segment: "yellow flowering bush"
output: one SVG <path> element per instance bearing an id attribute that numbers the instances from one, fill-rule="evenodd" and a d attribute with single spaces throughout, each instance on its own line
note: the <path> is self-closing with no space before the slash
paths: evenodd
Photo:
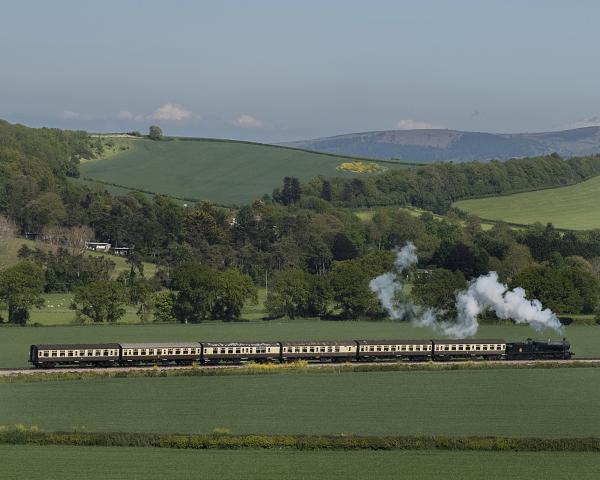
<path id="1" fill-rule="evenodd" d="M 336 169 L 341 170 L 349 171 L 355 173 L 377 173 L 382 172 L 386 170 L 386 168 L 374 162 L 355 161 L 353 162 L 344 162 L 338 165 Z"/>

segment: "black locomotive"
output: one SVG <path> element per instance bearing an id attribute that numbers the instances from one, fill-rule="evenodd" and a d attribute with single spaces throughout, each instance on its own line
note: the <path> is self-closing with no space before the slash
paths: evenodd
<path id="1" fill-rule="evenodd" d="M 510 360 L 529 360 L 552 359 L 570 359 L 573 355 L 570 351 L 570 343 L 564 339 L 561 341 L 538 341 L 530 338 L 525 342 L 514 342 L 506 344 L 506 358 Z"/>

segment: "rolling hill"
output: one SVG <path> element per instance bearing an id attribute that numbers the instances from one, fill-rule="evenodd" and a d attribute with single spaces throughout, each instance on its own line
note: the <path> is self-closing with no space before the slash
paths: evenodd
<path id="1" fill-rule="evenodd" d="M 123 192 L 127 188 L 144 190 L 189 199 L 207 200 L 224 205 L 245 203 L 261 197 L 281 185 L 284 176 L 295 176 L 304 182 L 318 175 L 351 177 L 369 175 L 369 173 L 353 173 L 336 168 L 342 163 L 357 160 L 337 155 L 310 152 L 286 147 L 246 142 L 206 139 L 176 138 L 162 141 L 128 138 L 114 138 L 125 150 L 120 149 L 105 158 L 83 163 L 80 167 L 82 177 L 114 185 L 113 190 Z M 408 165 L 396 162 L 378 162 L 386 168 L 404 168 Z"/>
<path id="2" fill-rule="evenodd" d="M 600 152 L 600 127 L 588 127 L 571 130 L 541 133 L 496 134 L 436 129 L 379 131 L 349 134 L 303 141 L 290 142 L 283 145 L 336 154 L 352 155 L 383 159 L 398 159 L 423 163 L 440 162 L 462 162 L 476 160 L 484 161 L 494 159 L 504 159 L 543 155 L 555 152 L 564 157 L 587 155 Z"/>
<path id="3" fill-rule="evenodd" d="M 550 222 L 559 228 L 579 230 L 600 228 L 600 211 L 598 207 L 600 199 L 600 177 L 595 177 L 580 183 L 569 186 L 515 194 L 511 195 L 467 200 L 455 202 L 453 206 L 484 219 L 504 221 L 517 224 L 531 224 L 537 222 L 545 223 Z"/>

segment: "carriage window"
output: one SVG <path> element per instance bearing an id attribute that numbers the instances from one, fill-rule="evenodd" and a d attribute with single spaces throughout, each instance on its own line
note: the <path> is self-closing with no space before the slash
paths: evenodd
<path id="1" fill-rule="evenodd" d="M 335 347 L 335 352 L 340 352 L 340 347 Z"/>

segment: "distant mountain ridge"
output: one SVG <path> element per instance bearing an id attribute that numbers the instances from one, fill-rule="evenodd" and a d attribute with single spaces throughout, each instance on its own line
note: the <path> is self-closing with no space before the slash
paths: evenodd
<path id="1" fill-rule="evenodd" d="M 330 153 L 386 159 L 398 159 L 423 163 L 440 162 L 461 162 L 477 160 L 484 161 L 542 155 L 555 152 L 564 157 L 580 156 L 600 153 L 600 125 L 554 132 L 503 134 L 486 133 L 439 129 L 401 130 L 378 131 L 348 134 L 302 141 L 288 142 L 281 145 Z"/>

